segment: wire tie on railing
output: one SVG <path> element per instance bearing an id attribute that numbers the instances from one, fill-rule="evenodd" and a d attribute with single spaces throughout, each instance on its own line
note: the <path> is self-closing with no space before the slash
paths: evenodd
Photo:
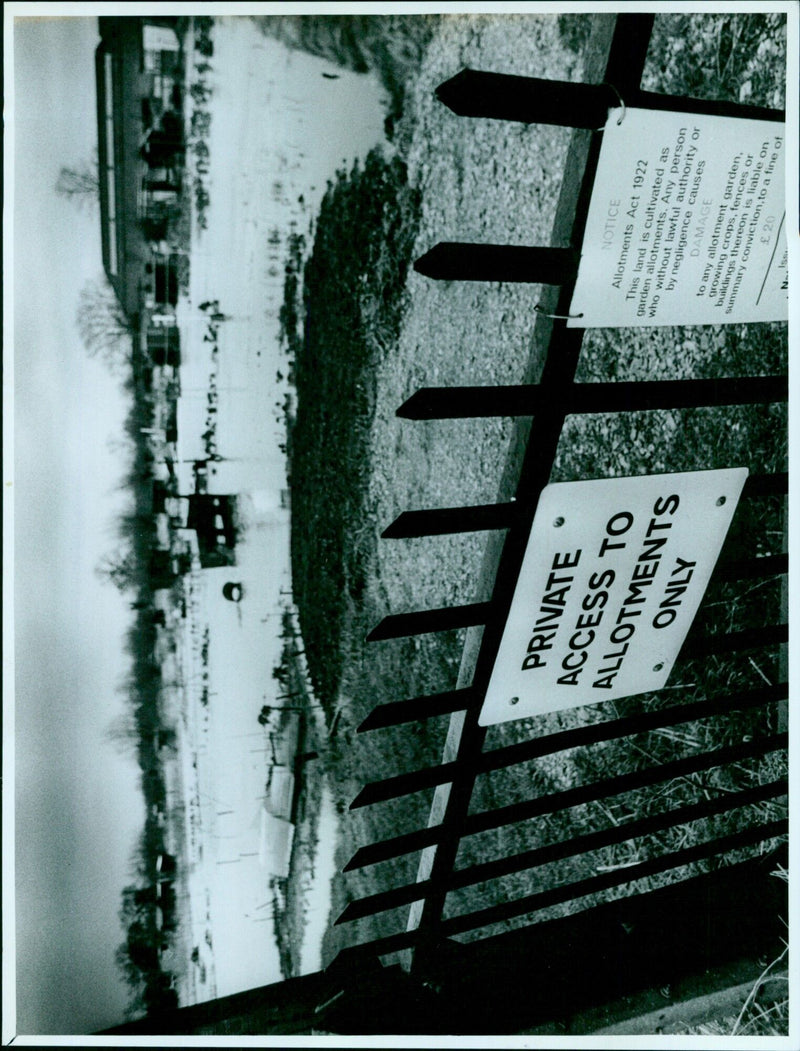
<path id="1" fill-rule="evenodd" d="M 585 314 L 583 312 L 575 314 L 556 314 L 545 311 L 539 304 L 534 306 L 534 311 L 544 317 L 552 319 L 561 319 L 565 320 L 582 318 Z"/>
<path id="2" fill-rule="evenodd" d="M 603 85 L 609 88 L 616 96 L 619 102 L 622 111 L 617 122 L 617 126 L 621 125 L 626 116 L 627 108 L 621 95 L 614 85 L 604 80 Z M 604 126 L 596 129 L 597 131 L 601 131 L 605 130 L 605 124 Z"/>

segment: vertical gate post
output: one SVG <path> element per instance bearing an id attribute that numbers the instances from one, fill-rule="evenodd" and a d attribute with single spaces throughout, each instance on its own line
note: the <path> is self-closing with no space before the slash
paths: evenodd
<path id="1" fill-rule="evenodd" d="M 560 81 L 474 70 L 466 68 L 436 88 L 436 97 L 458 116 L 493 118 L 518 122 L 548 124 L 587 129 L 598 129 L 604 126 L 609 109 L 619 104 L 618 96 L 608 85 Z"/>
<path id="2" fill-rule="evenodd" d="M 522 282 L 540 284 L 562 285 L 576 278 L 580 252 L 571 247 L 538 247 L 450 242 L 440 242 L 414 262 L 414 270 L 423 275 L 437 280 L 456 280 Z"/>

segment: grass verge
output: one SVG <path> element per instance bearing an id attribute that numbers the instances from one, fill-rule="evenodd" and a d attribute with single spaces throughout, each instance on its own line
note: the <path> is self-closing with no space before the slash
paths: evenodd
<path id="1" fill-rule="evenodd" d="M 294 369 L 298 406 L 288 437 L 289 474 L 293 503 L 291 553 L 295 595 L 315 693 L 329 713 L 333 711 L 341 677 L 344 600 L 358 601 L 365 590 L 370 556 L 369 534 L 361 528 L 370 463 L 369 433 L 374 409 L 374 367 L 378 356 L 389 351 L 402 317 L 403 292 L 418 215 L 418 196 L 407 184 L 404 165 L 398 160 L 388 161 L 375 149 L 349 172 L 340 171 L 323 198 L 311 254 L 305 266 L 303 285 L 303 339 L 297 348 Z"/>

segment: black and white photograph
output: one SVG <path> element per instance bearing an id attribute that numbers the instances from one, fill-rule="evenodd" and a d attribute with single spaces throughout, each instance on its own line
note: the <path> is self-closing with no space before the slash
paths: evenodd
<path id="1" fill-rule="evenodd" d="M 798 333 L 798 3 L 586 3 L 11 3 L 5 4 L 3 880 L 3 1044 L 179 1045 L 185 1042 L 288 1046 L 720 1047 L 795 1048 L 799 1030 L 790 1009 L 790 597 L 790 398 Z"/>

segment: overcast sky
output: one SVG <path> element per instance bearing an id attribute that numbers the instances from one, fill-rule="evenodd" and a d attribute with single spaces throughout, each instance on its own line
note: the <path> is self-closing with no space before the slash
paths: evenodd
<path id="1" fill-rule="evenodd" d="M 117 915 L 122 885 L 130 881 L 129 861 L 144 815 L 135 761 L 118 753 L 105 737 L 110 723 L 124 707 L 120 684 L 127 668 L 122 636 L 131 616 L 128 599 L 97 579 L 94 569 L 102 555 L 116 548 L 116 518 L 128 498 L 119 490 L 125 463 L 109 446 L 122 436 L 126 404 L 118 384 L 103 365 L 86 357 L 74 320 L 82 284 L 102 274 L 98 212 L 80 208 L 53 193 L 60 167 L 88 161 L 96 144 L 94 50 L 98 41 L 96 18 L 66 19 L 21 18 L 15 23 L 14 222 L 15 508 L 17 1033 L 89 1032 L 121 1020 L 127 998 L 112 957 L 123 936 Z"/>

